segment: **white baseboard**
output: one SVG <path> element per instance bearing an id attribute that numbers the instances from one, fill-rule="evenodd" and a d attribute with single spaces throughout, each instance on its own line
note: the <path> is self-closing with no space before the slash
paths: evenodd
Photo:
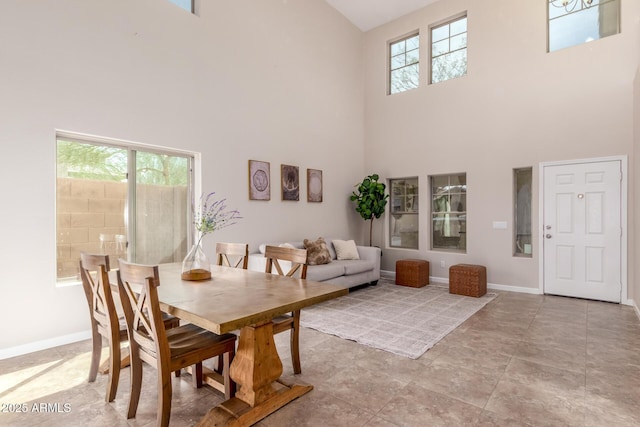
<path id="1" fill-rule="evenodd" d="M 638 318 L 640 321 L 640 308 L 638 307 L 638 303 L 637 305 L 634 300 L 630 299 L 628 301 L 628 305 L 630 305 L 633 307 Z"/>
<path id="2" fill-rule="evenodd" d="M 506 285 L 487 283 L 487 288 L 496 290 L 532 294 L 542 294 L 538 288 L 530 288 L 518 286 L 510 285 Z M 450 279 L 443 277 L 430 276 L 429 281 L 435 283 L 448 284 Z M 380 275 L 391 279 L 395 278 L 395 272 L 383 270 Z"/>
<path id="3" fill-rule="evenodd" d="M 89 339 L 91 338 L 91 333 L 90 329 L 85 331 L 76 333 L 30 343 L 4 349 L 0 349 L 0 360 L 18 356 L 55 347 Z"/>

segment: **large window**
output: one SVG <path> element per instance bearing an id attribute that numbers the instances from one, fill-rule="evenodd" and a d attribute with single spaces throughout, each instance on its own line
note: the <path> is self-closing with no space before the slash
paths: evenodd
<path id="1" fill-rule="evenodd" d="M 419 204 L 418 181 L 417 177 L 412 178 L 392 179 L 389 181 L 390 187 L 390 242 L 391 247 L 418 249 L 418 243 L 419 231 L 418 227 L 419 213 Z"/>
<path id="2" fill-rule="evenodd" d="M 467 71 L 467 15 L 453 19 L 445 23 L 431 28 L 431 83 L 436 83 L 466 75 Z"/>
<path id="3" fill-rule="evenodd" d="M 548 48 L 549 52 L 603 38 L 620 32 L 620 0 L 548 0 Z"/>
<path id="4" fill-rule="evenodd" d="M 419 34 L 417 33 L 389 44 L 390 61 L 389 82 L 389 93 L 393 94 L 417 88 L 419 85 Z"/>
<path id="5" fill-rule="evenodd" d="M 466 173 L 431 176 L 432 216 L 432 249 L 466 251 L 467 205 L 466 198 L 467 192 Z"/>
<path id="6" fill-rule="evenodd" d="M 183 154 L 158 151 L 141 150 L 136 147 L 108 144 L 59 136 L 57 140 L 57 184 L 56 188 L 57 278 L 59 282 L 69 281 L 74 282 L 78 279 L 78 260 L 80 251 L 108 254 L 112 260 L 112 266 L 117 266 L 117 259 L 122 258 L 134 262 L 149 264 L 181 261 L 185 254 L 190 240 L 192 188 L 192 158 Z"/>

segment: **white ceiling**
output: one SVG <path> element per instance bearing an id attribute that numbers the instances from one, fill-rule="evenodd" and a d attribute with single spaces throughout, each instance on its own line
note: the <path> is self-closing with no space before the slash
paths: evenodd
<path id="1" fill-rule="evenodd" d="M 391 21 L 439 0 L 325 0 L 364 32 Z"/>

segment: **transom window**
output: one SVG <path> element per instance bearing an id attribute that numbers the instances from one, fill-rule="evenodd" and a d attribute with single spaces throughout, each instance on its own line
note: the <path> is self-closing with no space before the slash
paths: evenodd
<path id="1" fill-rule="evenodd" d="M 182 261 L 191 239 L 192 169 L 193 157 L 185 154 L 145 149 L 131 146 L 77 139 L 59 135 L 57 141 L 56 211 L 57 279 L 59 284 L 76 283 L 78 279 L 78 262 L 80 251 L 110 255 L 112 267 L 117 267 L 117 259 L 122 258 L 136 263 L 151 264 Z"/>
<path id="2" fill-rule="evenodd" d="M 548 51 L 552 52 L 560 49 L 581 44 L 620 33 L 620 0 L 548 0 Z"/>
<path id="3" fill-rule="evenodd" d="M 390 54 L 389 93 L 393 94 L 417 88 L 419 85 L 419 34 L 416 33 L 403 39 L 390 43 Z"/>
<path id="4" fill-rule="evenodd" d="M 467 74 L 467 15 L 454 19 L 444 24 L 436 26 L 431 28 L 431 83 L 436 83 L 463 76 Z"/>
<path id="5" fill-rule="evenodd" d="M 456 174 L 432 176 L 431 181 L 432 223 L 432 248 L 466 252 L 467 205 L 466 200 L 467 191 L 466 172 Z"/>

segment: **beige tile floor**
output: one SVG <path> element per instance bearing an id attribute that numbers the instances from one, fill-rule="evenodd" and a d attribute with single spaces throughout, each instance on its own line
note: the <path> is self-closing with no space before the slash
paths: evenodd
<path id="1" fill-rule="evenodd" d="M 303 373 L 296 380 L 313 384 L 314 390 L 258 423 L 261 427 L 300 426 L 494 426 L 640 426 L 640 322 L 631 307 L 568 298 L 500 292 L 497 298 L 417 360 L 411 360 L 308 329 L 302 331 Z M 129 383 L 128 372 L 124 370 L 116 400 L 109 404 L 103 402 L 107 378 L 101 375 L 93 385 L 86 382 L 90 352 L 89 340 L 74 344 L 0 361 L 0 401 L 5 411 L 9 404 L 25 404 L 28 413 L 0 413 L 0 426 L 155 426 L 156 391 L 155 370 L 145 369 L 144 386 L 137 417 L 131 420 L 125 418 Z M 191 426 L 223 398 L 219 393 L 208 388 L 192 389 L 186 375 L 175 381 L 171 426 Z M 277 345 L 283 360 L 286 377 L 292 377 L 287 334 L 277 336 Z"/>

